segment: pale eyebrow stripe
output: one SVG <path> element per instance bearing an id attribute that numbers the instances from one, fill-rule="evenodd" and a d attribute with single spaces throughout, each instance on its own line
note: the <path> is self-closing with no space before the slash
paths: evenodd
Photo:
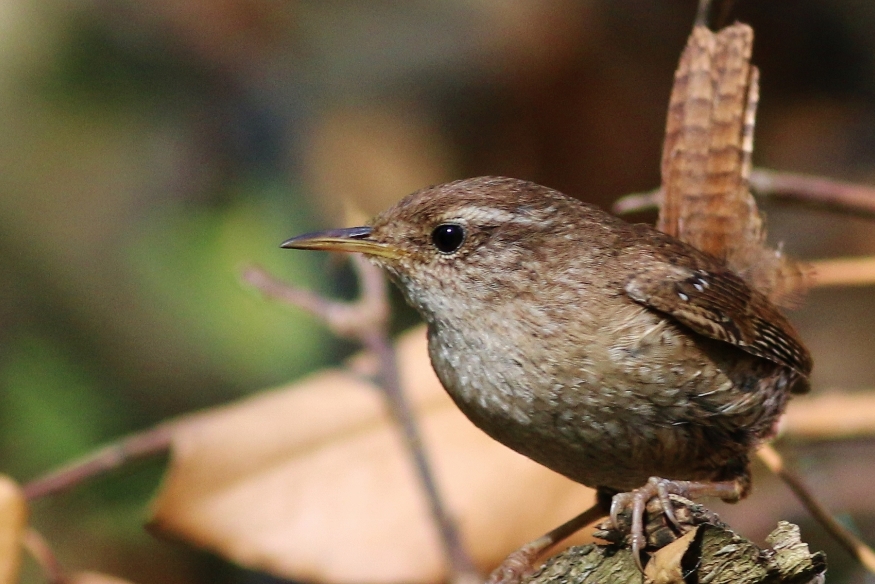
<path id="1" fill-rule="evenodd" d="M 548 223 L 551 221 L 536 220 L 523 215 L 516 214 L 503 210 L 492 207 L 470 206 L 463 209 L 458 213 L 454 217 L 475 223 L 511 223 L 523 225 L 540 224 Z M 452 221 L 452 218 L 448 217 L 446 221 Z"/>

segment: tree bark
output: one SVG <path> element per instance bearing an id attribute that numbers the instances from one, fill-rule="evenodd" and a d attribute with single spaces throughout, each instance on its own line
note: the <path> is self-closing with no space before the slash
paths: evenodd
<path id="1" fill-rule="evenodd" d="M 826 559 L 822 552 L 811 553 L 806 544 L 801 541 L 798 527 L 783 520 L 767 539 L 770 549 L 762 549 L 749 540 L 734 533 L 713 514 L 701 507 L 672 496 L 673 502 L 681 504 L 675 510 L 681 522 L 692 526 L 682 537 L 668 536 L 675 529 L 668 525 L 662 513 L 648 511 L 647 540 L 658 549 L 651 556 L 645 568 L 646 577 L 638 570 L 622 531 L 615 531 L 606 521 L 595 535 L 615 542 L 602 545 L 592 544 L 570 548 L 547 561 L 538 571 L 525 580 L 525 584 L 586 584 L 654 582 L 660 584 L 688 583 L 717 584 L 821 584 L 825 579 Z M 665 544 L 666 537 L 674 538 L 673 542 Z"/>

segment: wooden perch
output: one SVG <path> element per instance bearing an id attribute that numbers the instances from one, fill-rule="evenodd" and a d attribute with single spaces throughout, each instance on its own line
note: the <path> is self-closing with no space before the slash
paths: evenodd
<path id="1" fill-rule="evenodd" d="M 649 581 L 660 584 L 691 582 L 708 582 L 712 584 L 798 584 L 823 582 L 826 569 L 825 555 L 821 552 L 812 553 L 801 540 L 798 526 L 782 521 L 766 540 L 772 548 L 762 549 L 749 540 L 733 532 L 712 513 L 702 506 L 673 495 L 679 520 L 694 527 L 678 538 L 674 529 L 666 523 L 665 517 L 653 503 L 648 508 L 648 538 L 650 545 L 661 548 L 652 555 L 646 567 L 646 576 Z M 597 537 L 609 540 L 608 544 L 592 544 L 570 548 L 550 559 L 524 583 L 531 584 L 639 583 L 646 581 L 634 562 L 630 549 L 624 539 L 625 532 L 616 532 L 606 521 L 596 532 Z"/>
<path id="2" fill-rule="evenodd" d="M 696 528 L 689 540 L 678 540 L 683 549 L 663 548 L 648 565 L 648 577 L 655 583 L 692 582 L 708 582 L 712 584 L 798 584 L 823 582 L 826 568 L 825 557 L 822 552 L 811 554 L 805 544 L 800 541 L 798 527 L 788 522 L 781 522 L 767 539 L 773 548 L 764 550 L 727 529 L 706 524 Z M 590 544 L 571 548 L 549 560 L 541 569 L 525 582 L 529 584 L 566 584 L 644 582 L 644 578 L 636 566 L 628 549 L 610 545 Z M 660 556 L 672 552 L 673 556 L 654 568 L 649 568 Z"/>

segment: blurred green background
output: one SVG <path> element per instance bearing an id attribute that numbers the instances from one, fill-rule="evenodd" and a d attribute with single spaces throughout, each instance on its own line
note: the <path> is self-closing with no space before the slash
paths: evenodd
<path id="1" fill-rule="evenodd" d="M 23 482 L 105 442 L 178 414 L 231 400 L 337 361 L 353 348 L 331 338 L 313 318 L 269 303 L 239 283 L 240 268 L 254 262 L 299 285 L 344 296 L 355 291 L 348 269 L 326 257 L 278 250 L 279 242 L 301 231 L 342 224 L 347 210 L 370 215 L 414 189 L 445 180 L 489 173 L 528 178 L 606 207 L 621 194 L 656 187 L 665 111 L 674 69 L 696 9 L 692 0 L 571 0 L 355 2 L 272 0 L 184 0 L 118 1 L 3 0 L 0 14 L 0 469 Z M 739 1 L 730 16 L 753 24 L 757 36 L 754 57 L 763 74 L 755 156 L 756 164 L 875 184 L 875 4 L 868 0 Z M 146 503 L 159 481 L 162 462 L 141 463 L 34 507 L 34 521 L 67 567 L 105 570 L 141 583 L 272 582 L 179 544 L 155 540 L 140 528 Z M 793 317 L 816 356 L 815 391 L 875 388 L 875 294 L 866 288 L 815 292 Z M 863 442 L 796 446 L 793 450 L 819 492 L 863 535 L 875 541 L 875 445 Z M 768 207 L 770 233 L 794 255 L 810 258 L 875 252 L 875 224 L 798 208 Z M 774 525 L 775 488 L 760 471 L 763 497 L 726 511 L 729 522 L 760 538 Z M 830 553 L 832 582 L 871 582 L 790 502 L 782 512 L 803 525 L 805 539 Z M 29 564 L 24 581 L 41 582 L 41 575 Z M 398 328 L 414 321 L 402 308 Z"/>

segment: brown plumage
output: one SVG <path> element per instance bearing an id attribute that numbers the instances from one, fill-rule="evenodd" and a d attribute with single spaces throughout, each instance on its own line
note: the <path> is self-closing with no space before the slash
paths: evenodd
<path id="1" fill-rule="evenodd" d="M 580 483 L 613 491 L 629 491 L 642 486 L 653 476 L 686 481 L 734 481 L 739 489 L 728 497 L 744 496 L 748 486 L 748 453 L 771 434 L 792 388 L 804 389 L 812 359 L 791 325 L 770 302 L 717 260 L 651 227 L 629 224 L 551 189 L 511 178 L 480 177 L 428 188 L 411 194 L 373 220 L 372 226 L 302 236 L 286 242 L 285 247 L 362 251 L 387 272 L 427 323 L 430 358 L 439 378 L 460 409 L 480 428 L 511 448 Z"/>

